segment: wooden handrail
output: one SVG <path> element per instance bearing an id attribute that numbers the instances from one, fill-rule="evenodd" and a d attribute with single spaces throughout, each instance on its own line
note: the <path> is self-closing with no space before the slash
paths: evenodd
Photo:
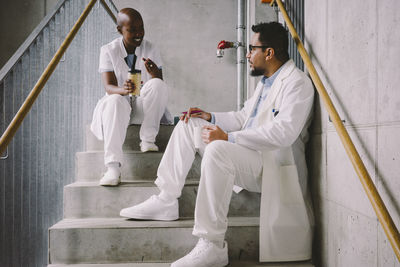
<path id="1" fill-rule="evenodd" d="M 29 111 L 46 83 L 56 68 L 60 60 L 82 25 L 85 20 L 93 7 L 97 0 L 91 0 L 68 34 L 48 65 L 42 74 L 32 90 L 5 131 L 1 137 L 0 142 L 0 155 L 3 153 L 23 121 Z"/>
<path id="2" fill-rule="evenodd" d="M 288 15 L 284 6 L 281 0 L 272 0 L 270 4 L 271 6 L 276 2 L 280 10 L 292 36 L 292 37 L 297 45 L 298 50 L 302 58 L 318 92 L 321 97 L 331 119 L 338 133 L 344 147 L 362 184 L 380 222 L 388 238 L 399 261 L 400 261 L 400 235 L 387 209 L 374 184 L 349 135 L 322 82 L 314 66 L 295 29 L 291 20 Z"/>

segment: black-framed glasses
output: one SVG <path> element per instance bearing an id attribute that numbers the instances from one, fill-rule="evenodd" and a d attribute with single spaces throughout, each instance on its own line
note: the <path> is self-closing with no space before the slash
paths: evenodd
<path id="1" fill-rule="evenodd" d="M 262 46 L 257 46 L 249 45 L 248 47 L 248 51 L 251 53 L 254 48 L 266 48 L 270 46 L 264 46 L 266 45 Z"/>

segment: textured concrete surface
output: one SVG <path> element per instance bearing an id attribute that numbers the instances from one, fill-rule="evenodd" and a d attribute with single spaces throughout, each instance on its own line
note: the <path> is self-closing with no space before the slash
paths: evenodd
<path id="1" fill-rule="evenodd" d="M 217 59 L 216 54 L 217 43 L 221 40 L 236 40 L 237 1 L 225 0 L 221 1 L 205 0 L 176 1 L 146 0 L 131 1 L 127 0 L 115 0 L 115 5 L 120 9 L 124 7 L 133 7 L 140 11 L 144 21 L 145 37 L 158 45 L 164 63 L 163 70 L 165 81 L 170 85 L 171 89 L 168 106 L 171 112 L 175 115 L 191 106 L 198 106 L 210 111 L 227 111 L 236 109 L 236 51 L 232 49 L 226 51 L 223 59 Z"/>
<path id="2" fill-rule="evenodd" d="M 378 36 L 374 38 L 377 42 L 377 52 L 374 54 L 377 60 L 377 67 L 379 71 L 376 73 L 377 79 L 376 83 L 377 91 L 377 119 L 379 123 L 387 123 L 391 122 L 398 125 L 400 120 L 400 98 L 398 88 L 400 82 L 399 67 L 398 63 L 400 59 L 400 31 L 394 30 L 399 23 L 399 18 L 400 2 L 395 0 L 388 0 L 383 2 L 377 1 L 377 14 L 375 15 L 378 19 L 377 28 Z"/>
<path id="3" fill-rule="evenodd" d="M 130 125 L 128 128 L 125 141 L 123 145 L 123 151 L 130 150 L 140 151 L 140 139 L 139 137 L 140 125 Z M 161 125 L 159 132 L 156 139 L 156 143 L 159 147 L 159 151 L 165 151 L 166 146 L 173 130 L 174 126 L 170 125 Z M 90 130 L 90 126 L 86 126 L 86 151 L 103 151 L 104 149 L 103 141 L 98 140 L 93 134 Z"/>
<path id="4" fill-rule="evenodd" d="M 376 45 L 376 17 L 375 0 L 355 0 L 348 3 L 344 1 L 341 2 L 347 4 L 345 9 L 340 2 L 329 2 L 328 7 L 328 23 L 327 27 L 328 31 L 327 42 L 327 76 L 330 78 L 333 94 L 331 95 L 340 115 L 346 120 L 347 124 L 358 125 L 372 123 L 376 122 L 375 101 L 377 88 L 375 82 L 377 70 L 375 56 L 368 56 L 375 53 Z M 352 25 L 344 30 L 343 25 Z"/>
<path id="5" fill-rule="evenodd" d="M 377 266 L 377 238 L 376 240 L 378 223 L 376 219 L 370 218 L 352 210 L 346 208 L 333 202 L 329 202 L 328 208 L 329 212 L 328 234 L 329 246 L 328 250 L 329 256 L 327 266 Z"/>
<path id="6" fill-rule="evenodd" d="M 118 264 L 75 264 L 71 265 L 65 264 L 51 264 L 47 267 L 165 267 L 170 266 L 170 263 L 122 263 Z M 253 261 L 254 262 L 248 261 L 231 261 L 227 267 L 260 267 L 264 266 L 273 267 L 288 267 L 286 266 L 295 267 L 313 267 L 314 265 L 308 262 L 294 262 L 272 263 L 261 263 Z"/>
<path id="7" fill-rule="evenodd" d="M 46 0 L 36 0 L 32 1 L 8 1 L 6 5 L 2 0 L 2 7 L 0 10 L 0 34 L 3 41 L 0 44 L 0 66 L 0 70 L 11 57 L 32 31 L 40 22 L 45 15 Z M 13 26 L 11 31 L 10 25 L 10 21 L 13 21 Z M 21 17 L 21 11 L 25 14 Z M 12 18 L 19 18 L 17 21 Z M 29 10 L 29 13 L 24 11 Z"/>
<path id="8" fill-rule="evenodd" d="M 106 263 L 172 261 L 187 254 L 197 242 L 197 238 L 192 235 L 193 220 L 184 219 L 172 222 L 148 221 L 134 221 L 122 219 L 66 219 L 58 223 L 49 229 L 49 263 Z M 258 260 L 258 233 L 259 217 L 231 217 L 229 221 L 228 230 L 226 236 L 229 246 L 229 256 L 231 260 Z"/>
<path id="9" fill-rule="evenodd" d="M 159 152 L 151 152 L 143 153 L 139 151 L 125 151 L 123 157 L 121 171 L 121 177 L 123 181 L 142 180 L 146 179 L 153 180 L 157 177 L 157 169 L 162 157 L 163 153 Z M 99 151 L 92 152 L 80 152 L 76 153 L 76 179 L 79 181 L 99 181 L 106 170 L 104 163 L 104 153 Z M 188 178 L 200 178 L 200 173 L 201 157 L 197 155 L 188 174 Z"/>
<path id="10" fill-rule="evenodd" d="M 400 34 L 395 29 L 399 22 L 398 10 L 400 6 L 399 1 L 391 0 L 382 3 L 375 0 L 340 1 L 332 2 L 311 0 L 305 1 L 306 7 L 305 12 L 307 45 L 314 63 L 341 117 L 346 120 L 345 124 L 364 162 L 396 225 L 400 226 L 400 185 L 398 181 L 399 165 L 399 125 L 400 95 L 398 91 L 400 51 Z M 308 149 L 308 155 L 317 225 L 314 246 L 314 261 L 317 266 L 400 266 L 365 193 L 353 168 L 350 163 L 332 123 L 327 120 L 327 115 L 318 98 L 311 139 Z"/>
<path id="11" fill-rule="evenodd" d="M 381 126 L 378 130 L 378 157 L 377 157 L 379 169 L 377 174 L 378 178 L 378 183 L 377 187 L 394 221 L 398 228 L 400 227 L 400 180 L 397 178 L 400 171 L 400 166 L 399 162 L 400 158 L 400 138 L 399 140 L 400 132 L 400 125 L 395 125 L 393 126 Z M 380 226 L 378 232 L 378 262 L 379 266 L 400 266 L 400 263 L 395 256 L 389 241 Z"/>
<path id="12" fill-rule="evenodd" d="M 370 203 L 370 202 L 360 181 L 354 170 L 353 166 L 350 161 L 336 132 L 327 132 L 327 193 L 325 197 L 330 200 L 345 207 L 363 214 L 371 218 L 375 218 L 376 216 Z M 349 133 L 364 162 L 373 182 L 375 181 L 374 165 L 375 163 L 374 159 L 376 134 L 374 129 L 359 129 L 356 131 L 349 129 Z"/>
<path id="13" fill-rule="evenodd" d="M 97 182 L 89 182 L 75 183 L 64 187 L 64 218 L 106 217 L 119 217 L 119 211 L 123 208 L 138 204 L 150 197 L 151 195 L 160 193 L 158 189 L 153 182 L 145 181 L 141 182 L 125 183 L 117 187 L 108 187 L 98 186 Z M 239 194 L 233 193 L 228 216 L 259 216 L 260 198 L 260 193 L 253 193 L 243 190 Z M 180 217 L 193 217 L 194 213 L 198 185 L 198 181 L 189 179 L 183 189 L 179 202 Z"/>

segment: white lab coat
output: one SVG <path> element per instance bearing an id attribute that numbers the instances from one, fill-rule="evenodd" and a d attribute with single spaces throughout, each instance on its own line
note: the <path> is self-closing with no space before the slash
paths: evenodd
<path id="1" fill-rule="evenodd" d="M 260 214 L 260 261 L 286 261 L 305 260 L 311 258 L 312 230 L 314 222 L 310 198 L 307 188 L 307 170 L 304 151 L 308 136 L 307 128 L 311 120 L 311 110 L 313 103 L 314 90 L 310 79 L 289 60 L 284 65 L 272 86 L 266 100 L 259 109 L 256 119 L 258 127 L 243 130 L 254 108 L 263 86 L 260 81 L 254 94 L 245 104 L 243 109 L 237 112 L 229 112 L 215 113 L 215 124 L 224 130 L 231 133 L 235 139 L 235 143 L 261 152 L 263 156 L 262 196 Z"/>

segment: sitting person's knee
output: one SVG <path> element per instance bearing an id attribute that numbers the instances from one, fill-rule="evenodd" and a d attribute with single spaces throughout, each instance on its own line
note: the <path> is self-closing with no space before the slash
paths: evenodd
<path id="1" fill-rule="evenodd" d="M 227 141 L 221 140 L 215 140 L 210 143 L 205 147 L 204 156 L 209 156 L 216 157 L 216 156 L 220 157 L 225 158 L 229 156 L 226 149 L 227 143 L 228 145 Z"/>
<path id="2" fill-rule="evenodd" d="M 113 103 L 117 104 L 121 102 L 122 101 L 126 101 L 124 96 L 117 94 L 112 94 L 108 96 L 106 102 L 109 103 Z"/>
<path id="3" fill-rule="evenodd" d="M 157 94 L 167 94 L 168 92 L 168 88 L 164 81 L 158 78 L 155 78 L 148 80 L 143 86 L 141 90 L 144 92 L 151 92 Z"/>
<path id="4" fill-rule="evenodd" d="M 158 78 L 153 78 L 149 80 L 144 84 L 146 85 L 154 87 L 160 86 L 164 86 L 164 84 L 163 80 L 162 80 Z"/>

